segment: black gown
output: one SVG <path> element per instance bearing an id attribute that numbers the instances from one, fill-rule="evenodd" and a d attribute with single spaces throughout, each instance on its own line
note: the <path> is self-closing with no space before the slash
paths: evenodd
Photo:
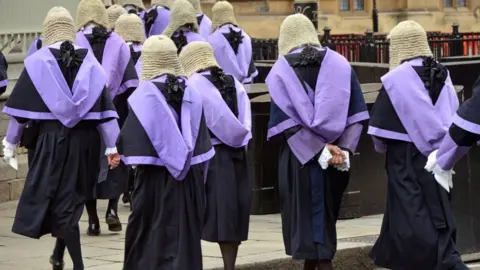
<path id="1" fill-rule="evenodd" d="M 202 234 L 202 239 L 211 242 L 240 242 L 248 240 L 248 235 L 252 188 L 247 164 L 246 147 L 236 148 L 231 147 L 224 144 L 215 145 L 215 156 L 209 161 L 209 165 L 206 184 L 205 185 L 207 200 L 207 205 L 205 219 L 205 223 Z M 227 76 L 230 84 L 233 85 L 233 91 L 220 91 L 231 111 L 238 117 L 238 107 L 234 81 L 233 76 Z M 206 78 L 219 89 L 218 83 L 214 81 L 211 75 L 205 75 Z M 215 138 L 214 134 L 210 132 L 211 137 Z"/>
<path id="2" fill-rule="evenodd" d="M 88 188 L 87 200 L 98 199 L 118 199 L 124 192 L 128 191 L 128 182 L 130 170 L 122 161 L 116 169 L 109 169 L 107 163 L 107 158 L 105 155 L 105 146 L 101 141 L 91 142 L 98 145 L 99 151 L 100 163 L 101 163 L 97 177 L 91 179 Z M 127 99 L 136 88 L 129 88 L 123 93 L 116 96 L 113 100 L 114 104 L 119 116 L 119 126 L 121 128 L 128 114 L 128 108 Z M 93 52 L 97 60 L 101 63 L 104 57 L 104 50 L 106 43 L 106 39 L 96 37 L 92 34 L 86 34 L 85 36 L 88 40 L 91 46 Z M 130 60 L 127 66 L 120 84 L 121 85 L 130 80 L 139 79 L 132 60 Z"/>
<path id="3" fill-rule="evenodd" d="M 132 196 L 132 212 L 129 217 L 126 233 L 124 266 L 123 270 L 198 270 L 202 269 L 201 235 L 204 219 L 205 207 L 204 164 L 192 165 L 184 181 L 175 180 L 164 166 L 140 165 L 136 168 L 135 187 Z M 158 157 L 157 153 L 140 122 L 132 110 L 129 115 L 120 134 L 118 145 L 120 152 L 126 156 L 145 156 Z M 208 152 L 212 147 L 208 130 L 203 115 L 194 151 L 194 156 Z M 166 86 L 160 83 L 154 83 L 160 89 Z"/>
<path id="4" fill-rule="evenodd" d="M 35 154 L 31 162 L 22 194 L 19 201 L 12 231 L 18 234 L 33 238 L 37 238 L 50 233 L 54 236 L 62 238 L 77 227 L 82 214 L 87 191 L 87 183 L 98 174 L 98 166 L 99 162 L 98 147 L 91 141 L 100 141 L 100 136 L 96 126 L 111 119 L 103 120 L 83 120 L 70 129 L 55 120 L 48 120 L 37 121 L 38 134 L 35 144 Z M 37 91 L 27 71 L 24 70 L 6 104 L 9 108 L 46 113 L 50 112 Z M 108 89 L 104 88 L 102 94 L 89 112 L 102 112 L 115 109 L 109 97 Z M 68 84 L 71 88 L 80 67 L 74 68 L 67 68 L 58 61 L 61 70 Z M 82 60 L 87 53 L 87 49 L 79 49 L 77 52 Z M 49 49 L 58 60 L 60 51 L 56 49 Z M 27 123 L 27 119 L 15 117 L 19 123 Z"/>
<path id="5" fill-rule="evenodd" d="M 5 58 L 1 51 L 0 53 L 0 96 L 4 93 L 6 92 L 7 86 L 6 84 L 8 80 L 7 71 L 8 67 L 8 63 Z"/>
<path id="6" fill-rule="evenodd" d="M 282 221 L 282 231 L 286 254 L 291 256 L 296 260 L 332 260 L 336 252 L 337 243 L 336 224 L 343 194 L 348 185 L 350 173 L 330 167 L 323 171 L 317 160 L 321 153 L 303 166 L 298 160 L 287 143 L 288 139 L 300 130 L 300 126 L 295 126 L 277 135 L 273 139 L 281 140 L 278 168 L 278 180 Z M 312 89 L 316 89 L 316 83 L 325 51 L 321 51 L 321 58 L 317 64 L 305 66 L 301 64 L 300 53 L 289 54 L 284 57 L 294 69 L 298 77 L 302 78 Z M 353 69 L 351 74 L 351 96 L 348 117 L 366 109 L 359 82 Z M 273 127 L 287 119 L 289 117 L 271 100 L 269 128 Z M 323 234 L 323 243 L 313 241 L 319 234 Z M 311 214 L 317 212 L 322 208 L 326 211 L 323 216 Z"/>
<path id="7" fill-rule="evenodd" d="M 387 198 L 387 204 L 383 219 L 380 235 L 373 248 L 370 255 L 376 265 L 397 270 L 419 270 L 430 269 L 435 270 L 452 269 L 457 264 L 462 265 L 460 255 L 455 248 L 456 230 L 449 195 L 436 181 L 433 174 L 424 169 L 427 159 L 417 148 L 414 143 L 390 139 L 379 138 L 386 144 L 387 149 L 385 167 L 388 175 Z M 386 91 L 383 87 L 379 93 L 371 114 L 370 125 L 386 130 L 404 134 L 408 134 L 394 108 Z M 444 84 L 435 84 L 430 93 L 433 101 L 435 102 Z M 424 67 L 413 67 L 424 82 L 431 79 L 424 73 Z"/>

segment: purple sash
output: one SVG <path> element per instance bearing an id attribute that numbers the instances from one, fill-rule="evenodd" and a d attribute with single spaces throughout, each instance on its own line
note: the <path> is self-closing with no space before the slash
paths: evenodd
<path id="1" fill-rule="evenodd" d="M 118 117 L 116 112 L 112 111 L 93 113 L 89 112 L 100 96 L 106 84 L 106 75 L 102 68 L 98 63 L 92 53 L 88 52 L 82 63 L 71 90 L 66 81 L 57 63 L 56 59 L 52 54 L 49 47 L 44 47 L 24 60 L 25 67 L 36 89 L 51 113 L 37 113 L 24 111 L 6 107 L 4 109 L 4 113 L 14 116 L 42 120 L 50 120 L 57 119 L 64 125 L 69 128 L 74 126 L 83 119 L 101 119 L 109 117 Z"/>
<path id="2" fill-rule="evenodd" d="M 266 79 L 271 97 L 275 104 L 294 122 L 304 127 L 287 141 L 290 148 L 300 162 L 305 164 L 321 151 L 325 144 L 333 142 L 341 136 L 346 126 L 350 99 L 350 89 L 351 67 L 344 57 L 328 48 L 322 63 L 317 80 L 315 92 L 306 84 L 308 95 L 294 70 L 283 56 L 278 59 Z M 285 125 L 285 128 L 292 125 Z"/>
<path id="3" fill-rule="evenodd" d="M 136 71 L 138 75 L 138 77 L 141 77 L 142 65 L 142 56 L 140 56 L 135 66 Z"/>
<path id="4" fill-rule="evenodd" d="M 216 29 L 208 38 L 208 41 L 214 49 L 215 57 L 221 68 L 225 70 L 226 73 L 231 74 L 238 80 L 243 83 L 249 76 L 249 71 L 250 63 L 252 60 L 252 46 L 251 39 L 242 29 L 229 24 Z M 222 33 L 229 33 L 229 28 L 232 27 L 236 31 L 242 31 L 243 40 L 238 49 L 238 53 L 236 55 L 228 41 Z"/>
<path id="5" fill-rule="evenodd" d="M 107 75 L 107 87 L 109 90 L 111 97 L 113 98 L 117 95 L 122 94 L 128 87 L 121 86 L 122 80 L 129 61 L 130 61 L 130 51 L 128 46 L 119 35 L 113 32 L 112 32 L 105 45 L 103 58 L 101 63 Z M 87 48 L 92 52 L 93 52 L 89 42 L 85 35 L 91 33 L 91 28 L 84 31 L 77 32 L 76 39 L 76 44 L 82 47 Z"/>
<path id="6" fill-rule="evenodd" d="M 202 95 L 203 103 L 203 107 L 206 123 L 211 132 L 223 143 L 234 148 L 238 148 L 247 145 L 252 136 L 250 131 L 251 127 L 251 115 L 250 102 L 247 93 L 241 84 L 235 80 L 238 108 L 239 113 L 238 118 L 234 115 L 225 102 L 218 90 L 203 74 L 209 74 L 209 72 L 205 72 L 201 74 L 195 73 L 190 76 L 188 82 L 189 87 L 195 88 Z"/>
<path id="7" fill-rule="evenodd" d="M 201 23 L 200 23 L 198 32 L 204 39 L 208 39 L 209 36 L 211 32 L 211 27 L 212 23 L 209 17 L 205 14 L 199 13 L 201 14 L 197 14 L 197 18 L 203 15 L 203 17 Z"/>
<path id="8" fill-rule="evenodd" d="M 167 103 L 165 98 L 153 82 L 164 82 L 166 77 L 164 75 L 154 80 L 143 82 L 129 98 L 128 102 L 147 134 L 158 155 L 160 160 L 154 163 L 160 166 L 165 166 L 175 179 L 179 180 L 183 180 L 187 173 L 190 167 L 194 149 L 199 130 L 200 123 L 202 112 L 202 106 L 201 97 L 197 91 L 187 87 L 184 94 L 181 112 L 181 132 L 178 126 L 176 117 L 178 117 L 171 107 Z M 129 157 L 125 157 L 127 164 Z"/>
<path id="9" fill-rule="evenodd" d="M 450 77 L 448 77 L 435 105 L 432 104 L 432 100 L 421 79 L 412 66 L 419 66 L 423 64 L 423 59 L 416 59 L 404 63 L 388 73 L 381 78 L 383 84 L 395 110 L 408 135 L 397 136 L 395 132 L 385 130 L 370 126 L 368 134 L 380 137 L 413 142 L 418 149 L 423 155 L 427 156 L 433 151 L 438 148 L 453 120 L 453 118 L 459 106 L 459 101 L 452 83 Z"/>

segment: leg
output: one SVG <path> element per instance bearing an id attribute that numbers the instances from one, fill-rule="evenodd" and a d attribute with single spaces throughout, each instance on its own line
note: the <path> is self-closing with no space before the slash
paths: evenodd
<path id="1" fill-rule="evenodd" d="M 240 243 L 236 242 L 221 242 L 219 244 L 221 251 L 224 263 L 224 269 L 227 270 L 235 270 L 235 266 L 238 250 L 238 248 Z"/>
<path id="2" fill-rule="evenodd" d="M 106 214 L 106 222 L 109 226 L 109 230 L 114 232 L 118 232 L 122 230 L 122 225 L 120 221 L 117 213 L 118 209 L 118 204 L 119 198 L 115 199 L 110 199 L 109 202 Z"/>
<path id="3" fill-rule="evenodd" d="M 50 262 L 52 265 L 52 269 L 55 270 L 63 270 L 64 268 L 64 252 L 66 247 L 65 242 L 63 239 L 57 238 L 56 241 L 55 248 L 54 246 L 53 254 L 50 258 Z"/>
<path id="4" fill-rule="evenodd" d="M 66 246 L 68 250 L 73 263 L 73 269 L 76 270 L 84 270 L 82 255 L 80 237 L 79 228 L 78 226 L 68 233 L 64 239 Z"/>
<path id="5" fill-rule="evenodd" d="M 320 260 L 319 262 L 318 260 L 317 269 L 320 270 L 333 270 L 333 267 L 331 261 L 327 260 Z"/>
<path id="6" fill-rule="evenodd" d="M 99 219 L 97 213 L 97 201 L 95 200 L 87 200 L 85 203 L 86 208 L 89 220 L 89 226 L 87 232 L 88 235 L 93 236 L 98 236 L 100 233 L 100 228 Z"/>
<path id="7" fill-rule="evenodd" d="M 304 270 L 315 270 L 317 267 L 317 260 L 305 260 L 304 265 Z"/>

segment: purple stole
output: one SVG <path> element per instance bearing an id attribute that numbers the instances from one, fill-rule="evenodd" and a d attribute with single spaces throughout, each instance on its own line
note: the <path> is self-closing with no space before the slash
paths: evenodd
<path id="1" fill-rule="evenodd" d="M 37 51 L 38 51 L 37 46 L 38 48 L 38 42 L 41 41 L 43 42 L 43 38 L 39 37 L 35 38 L 34 40 L 28 49 L 26 53 L 26 57 L 30 56 L 31 55 Z"/>
<path id="2" fill-rule="evenodd" d="M 91 51 L 88 52 L 82 63 L 71 89 L 67 83 L 58 64 L 56 59 L 51 52 L 49 47 L 44 47 L 24 60 L 25 68 L 29 75 L 31 80 L 43 101 L 51 113 L 19 110 L 5 106 L 3 112 L 11 116 L 40 120 L 58 120 L 65 126 L 69 128 L 73 127 L 79 122 L 83 120 L 98 120 L 113 117 L 118 118 L 116 111 L 94 112 L 89 112 L 100 96 L 106 84 L 106 76 L 104 70 L 98 63 Z"/>
<path id="3" fill-rule="evenodd" d="M 246 79 L 257 74 L 249 75 L 250 62 L 252 61 L 252 46 L 251 39 L 241 28 L 228 24 L 222 26 L 214 31 L 208 38 L 208 41 L 214 49 L 215 57 L 220 66 L 225 72 L 234 76 L 238 80 L 243 83 Z M 243 40 L 238 49 L 238 53 L 236 55 L 230 44 L 223 34 L 224 33 L 229 33 L 229 28 L 231 27 L 236 31 L 242 31 Z"/>
<path id="4" fill-rule="evenodd" d="M 198 33 L 206 40 L 207 40 L 211 32 L 211 27 L 212 23 L 209 17 L 205 14 L 199 13 L 201 14 L 197 14 L 197 18 L 203 15 L 203 17 L 201 23 L 200 22 Z"/>
<path id="5" fill-rule="evenodd" d="M 142 65 L 142 56 L 140 56 L 135 65 L 135 69 L 138 75 L 138 77 L 141 77 Z"/>
<path id="6" fill-rule="evenodd" d="M 125 85 L 121 85 L 124 73 L 130 60 L 130 51 L 129 47 L 120 36 L 113 32 L 112 32 L 106 42 L 103 58 L 101 63 L 107 75 L 107 88 L 109 89 L 110 95 L 113 99 L 117 95 L 121 94 L 129 88 L 136 85 L 130 85 L 131 81 L 127 81 Z M 77 32 L 75 44 L 88 49 L 93 52 L 90 44 L 88 40 L 85 36 L 90 30 Z"/>
<path id="7" fill-rule="evenodd" d="M 187 83 L 189 87 L 194 88 L 201 94 L 203 102 L 203 107 L 206 123 L 209 129 L 219 140 L 212 139 L 212 144 L 219 144 L 223 143 L 231 147 L 238 148 L 246 146 L 252 137 L 251 132 L 251 115 L 250 102 L 247 93 L 241 84 L 235 79 L 235 84 L 237 96 L 238 110 L 238 119 L 232 112 L 223 99 L 219 91 L 203 74 L 209 74 L 209 72 L 195 73 L 190 76 Z"/>
<path id="8" fill-rule="evenodd" d="M 378 128 L 373 126 L 369 126 L 368 134 L 378 137 L 405 141 L 414 143 L 417 148 L 423 155 L 427 156 L 439 147 L 452 122 L 454 116 L 459 106 L 458 98 L 449 75 L 435 105 L 434 106 L 428 92 L 425 87 L 423 82 L 412 66 L 419 66 L 423 64 L 423 59 L 415 59 L 404 63 L 386 74 L 381 79 L 384 87 L 400 120 L 408 134 L 403 134 Z"/>
<path id="9" fill-rule="evenodd" d="M 174 178 L 178 180 L 183 180 L 188 172 L 192 161 L 193 153 L 198 135 L 202 112 L 202 103 L 200 94 L 193 88 L 186 88 L 185 90 L 180 116 L 167 104 L 165 97 L 152 82 L 164 82 L 166 78 L 165 74 L 151 81 L 144 81 L 129 98 L 128 102 L 132 111 L 134 112 L 145 131 L 157 153 L 159 158 L 150 157 L 148 160 L 141 157 L 125 157 L 124 161 L 128 164 L 144 164 L 161 166 L 165 166 Z M 177 125 L 180 117 L 181 128 Z"/>
<path id="10" fill-rule="evenodd" d="M 169 23 L 170 19 L 170 10 L 164 7 L 159 6 L 157 7 L 156 7 L 158 15 L 149 32 L 150 33 L 146 33 L 148 38 L 149 37 L 153 35 L 160 35 L 162 34 Z"/>
<path id="11" fill-rule="evenodd" d="M 292 151 L 303 166 L 320 152 L 326 144 L 336 141 L 343 133 L 347 124 L 347 119 L 350 100 L 351 67 L 346 59 L 341 55 L 327 48 L 318 76 L 315 91 L 305 82 L 306 91 L 296 73 L 283 56 L 278 59 L 266 79 L 272 100 L 289 118 L 288 123 L 274 127 L 277 134 L 295 125 L 301 125 L 301 129 L 287 141 Z M 270 130 L 269 137 L 273 134 Z"/>
<path id="12" fill-rule="evenodd" d="M 188 44 L 189 43 L 195 41 L 206 41 L 201 35 L 195 32 L 187 30 L 184 30 L 183 33 L 186 38 Z M 173 35 L 173 36 L 177 36 L 179 35 L 179 31 L 175 31 Z"/>

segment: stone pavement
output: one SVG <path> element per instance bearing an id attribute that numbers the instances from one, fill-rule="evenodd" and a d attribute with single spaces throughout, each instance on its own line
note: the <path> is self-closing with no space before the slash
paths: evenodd
<path id="1" fill-rule="evenodd" d="M 48 260 L 54 244 L 54 239 L 49 236 L 45 236 L 39 240 L 30 239 L 11 233 L 11 227 L 15 213 L 16 206 L 15 202 L 0 203 L 0 270 L 50 270 Z M 282 241 L 280 215 L 251 216 L 250 240 L 241 245 L 237 262 L 240 265 L 269 261 L 277 259 L 286 258 Z M 124 239 L 124 232 L 117 234 L 110 233 L 107 229 L 105 224 L 102 224 L 102 235 L 98 237 L 86 236 L 87 220 L 85 212 L 81 222 L 83 256 L 86 269 L 93 270 L 122 270 Z M 338 226 L 338 238 L 342 239 L 339 243 L 339 249 L 367 246 L 375 239 L 374 235 L 378 234 L 382 216 L 371 216 L 353 220 L 339 221 Z M 212 269 L 223 266 L 218 245 L 204 242 L 203 247 L 204 269 Z M 126 206 L 120 204 L 119 211 L 122 222 L 126 225 L 129 212 Z M 99 216 L 103 216 L 106 208 L 106 202 L 102 200 L 99 204 Z M 71 259 L 66 255 L 66 269 L 71 269 Z"/>

